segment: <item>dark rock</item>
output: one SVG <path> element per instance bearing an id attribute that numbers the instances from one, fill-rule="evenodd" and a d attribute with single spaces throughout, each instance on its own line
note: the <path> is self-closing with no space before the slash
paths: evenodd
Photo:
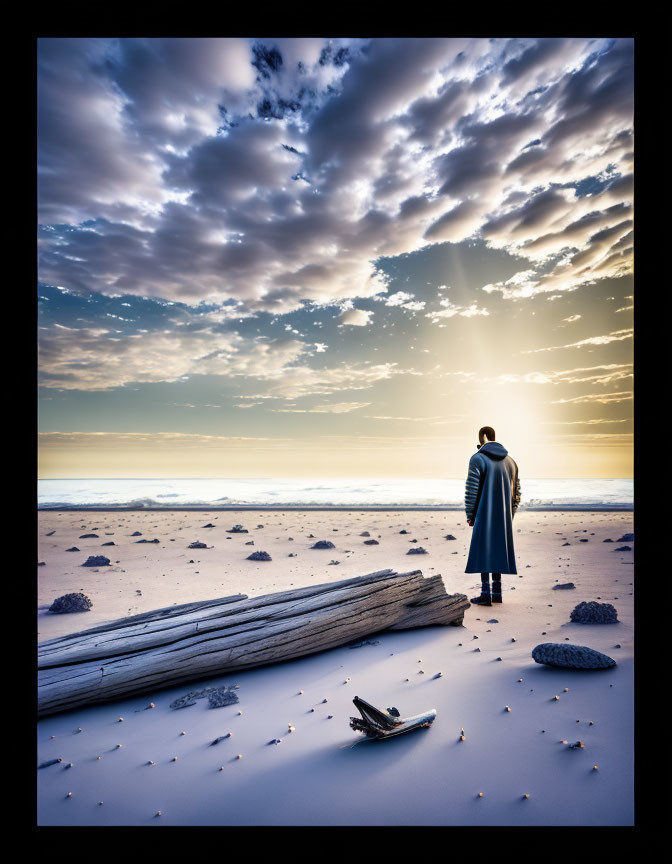
<path id="1" fill-rule="evenodd" d="M 78 547 L 74 546 L 64 551 L 71 552 L 79 552 L 80 550 Z"/>
<path id="2" fill-rule="evenodd" d="M 569 583 L 564 583 L 553 586 L 553 590 L 570 590 L 576 587 L 573 582 L 567 582 Z"/>
<path id="3" fill-rule="evenodd" d="M 321 540 L 312 545 L 311 549 L 320 549 L 335 548 L 335 543 L 334 545 L 331 541 Z"/>
<path id="4" fill-rule="evenodd" d="M 46 564 L 46 562 L 42 561 L 38 561 L 37 567 L 38 566 L 45 566 Z"/>
<path id="5" fill-rule="evenodd" d="M 623 545 L 625 546 L 615 548 L 613 551 L 616 552 L 628 551 L 632 551 L 632 547 L 631 547 L 627 545 Z"/>
<path id="6" fill-rule="evenodd" d="M 224 693 L 228 693 L 232 695 L 226 697 L 229 701 L 222 701 L 222 705 L 230 705 L 238 701 L 238 697 L 233 691 L 237 689 L 239 685 L 235 684 L 231 687 L 227 686 L 223 687 L 205 687 L 201 690 L 193 690 L 170 703 L 171 710 L 176 711 L 180 708 L 188 708 L 192 705 L 196 705 L 196 700 L 207 698 L 209 702 L 211 694 L 214 694 L 214 700 L 224 699 Z M 211 704 L 211 708 L 219 708 L 220 706 Z"/>
<path id="7" fill-rule="evenodd" d="M 197 541 L 190 543 L 187 548 L 192 549 L 208 549 L 207 544 Z"/>
<path id="8" fill-rule="evenodd" d="M 607 543 L 611 543 L 615 542 L 611 539 L 609 538 L 604 540 L 601 542 Z"/>
<path id="9" fill-rule="evenodd" d="M 102 544 L 100 545 L 104 547 L 109 546 L 113 546 L 117 545 L 114 543 L 116 542 L 110 541 Z"/>
<path id="10" fill-rule="evenodd" d="M 572 545 L 568 542 L 566 542 L 561 545 L 566 546 Z"/>
<path id="11" fill-rule="evenodd" d="M 404 535 L 410 533 L 405 529 L 404 529 L 399 532 L 399 533 Z"/>
<path id="12" fill-rule="evenodd" d="M 447 534 L 444 539 L 451 541 L 457 540 L 456 539 L 456 537 L 451 534 Z"/>
<path id="13" fill-rule="evenodd" d="M 366 531 L 365 531 L 361 533 L 360 536 L 365 537 L 370 537 L 370 532 Z"/>
<path id="14" fill-rule="evenodd" d="M 101 555 L 102 556 L 89 556 L 86 561 L 81 566 L 87 567 L 91 567 L 106 566 L 110 565 L 110 559 L 106 557 Z"/>
<path id="15" fill-rule="evenodd" d="M 633 542 L 634 540 L 634 533 L 627 533 L 622 536 L 618 538 L 617 542 Z"/>
<path id="16" fill-rule="evenodd" d="M 186 707 L 192 706 L 196 704 L 196 700 L 191 698 L 188 693 L 185 697 L 180 697 L 170 704 L 170 709 L 177 710 Z"/>
<path id="17" fill-rule="evenodd" d="M 561 668 L 582 669 L 603 669 L 615 667 L 616 663 L 613 659 L 604 654 L 588 647 L 569 644 L 565 645 L 560 643 L 543 643 L 532 649 L 532 657 L 537 663 Z"/>
<path id="18" fill-rule="evenodd" d="M 248 533 L 248 530 L 243 528 L 241 524 L 236 524 L 230 529 L 228 529 L 228 533 Z"/>
<path id="19" fill-rule="evenodd" d="M 223 705 L 233 704 L 239 701 L 235 691 L 239 685 L 232 686 L 216 687 L 207 687 L 200 690 L 190 692 L 172 702 L 169 707 L 173 710 L 177 710 L 185 707 L 189 707 L 194 705 L 198 699 L 207 698 L 210 702 L 212 707 L 220 707 Z M 213 704 L 213 699 L 215 703 L 220 702 L 222 704 Z M 224 736 L 213 743 L 223 739 Z"/>
<path id="20" fill-rule="evenodd" d="M 247 556 L 246 560 L 263 561 L 272 561 L 270 554 L 264 551 L 258 550 Z"/>
<path id="21" fill-rule="evenodd" d="M 159 540 L 158 539 L 148 540 L 143 538 L 142 540 L 136 541 L 136 543 L 143 544 L 149 543 L 150 544 L 158 544 Z"/>
<path id="22" fill-rule="evenodd" d="M 49 612 L 60 614 L 66 613 L 83 612 L 87 612 L 93 606 L 92 602 L 85 594 L 77 592 L 63 595 L 55 600 L 49 608 Z"/>
<path id="23" fill-rule="evenodd" d="M 208 692 L 208 699 L 210 708 L 217 708 L 238 703 L 239 699 L 237 694 L 232 688 L 226 687 L 214 688 Z"/>
<path id="24" fill-rule="evenodd" d="M 49 532 L 44 536 L 50 537 L 48 536 L 52 536 L 55 532 L 55 530 L 53 530 Z"/>
<path id="25" fill-rule="evenodd" d="M 129 536 L 142 536 L 142 532 L 136 531 L 134 533 Z"/>
<path id="26" fill-rule="evenodd" d="M 571 623 L 594 624 L 603 624 L 618 623 L 617 611 L 613 605 L 606 603 L 598 603 L 594 601 L 579 603 L 571 612 L 570 619 Z"/>
<path id="27" fill-rule="evenodd" d="M 79 539 L 83 539 L 96 538 L 96 539 L 100 536 L 94 533 L 92 533 L 88 534 L 80 535 Z"/>
<path id="28" fill-rule="evenodd" d="M 369 539 L 371 540 L 366 540 L 363 545 L 380 545 L 378 540 L 373 539 Z"/>
<path id="29" fill-rule="evenodd" d="M 410 548 L 407 552 L 406 554 L 428 554 L 426 550 L 422 547 L 416 547 L 414 548 Z"/>
<path id="30" fill-rule="evenodd" d="M 215 524 L 209 523 L 205 525 L 204 524 L 203 528 L 207 528 L 208 529 L 216 527 L 213 525 Z"/>
<path id="31" fill-rule="evenodd" d="M 579 542 L 586 543 L 590 541 L 586 538 L 581 538 L 580 537 Z"/>

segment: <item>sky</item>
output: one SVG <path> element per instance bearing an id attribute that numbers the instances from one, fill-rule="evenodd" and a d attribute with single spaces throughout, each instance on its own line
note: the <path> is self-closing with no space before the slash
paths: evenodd
<path id="1" fill-rule="evenodd" d="M 632 477 L 633 379 L 633 39 L 609 38 L 366 38 L 38 39 L 38 231 L 39 477 L 463 476 L 480 427 L 489 424 L 527 477 Z"/>

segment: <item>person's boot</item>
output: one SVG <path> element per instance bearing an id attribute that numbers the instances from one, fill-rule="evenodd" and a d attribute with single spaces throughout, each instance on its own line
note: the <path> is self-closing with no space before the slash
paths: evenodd
<path id="1" fill-rule="evenodd" d="M 478 605 L 491 606 L 491 597 L 490 588 L 489 573 L 481 574 L 481 593 L 479 597 L 471 598 L 470 603 Z"/>
<path id="2" fill-rule="evenodd" d="M 493 574 L 492 581 L 492 590 L 491 599 L 492 603 L 502 603 L 501 574 Z"/>

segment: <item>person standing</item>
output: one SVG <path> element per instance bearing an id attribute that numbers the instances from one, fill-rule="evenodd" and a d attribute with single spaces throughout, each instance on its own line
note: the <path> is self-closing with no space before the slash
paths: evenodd
<path id="1" fill-rule="evenodd" d="M 520 483 L 517 465 L 508 452 L 497 440 L 493 427 L 484 426 L 479 431 L 478 451 L 470 459 L 465 490 L 465 508 L 468 524 L 473 530 L 465 573 L 481 573 L 481 595 L 470 600 L 474 604 L 488 606 L 502 601 L 501 574 L 517 574 L 513 538 L 512 521 L 520 502 Z M 492 574 L 492 592 L 490 586 L 490 574 Z"/>

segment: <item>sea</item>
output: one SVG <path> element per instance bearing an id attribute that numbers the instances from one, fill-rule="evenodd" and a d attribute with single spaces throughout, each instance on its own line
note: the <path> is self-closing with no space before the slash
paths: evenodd
<path id="1" fill-rule="evenodd" d="M 463 478 L 241 478 L 120 479 L 112 478 L 80 479 L 38 479 L 38 509 L 220 509 L 252 508 L 297 509 L 381 509 L 392 508 L 415 509 L 463 509 L 465 484 Z M 633 510 L 633 479 L 557 479 L 526 479 L 522 482 L 521 510 L 592 509 Z"/>

